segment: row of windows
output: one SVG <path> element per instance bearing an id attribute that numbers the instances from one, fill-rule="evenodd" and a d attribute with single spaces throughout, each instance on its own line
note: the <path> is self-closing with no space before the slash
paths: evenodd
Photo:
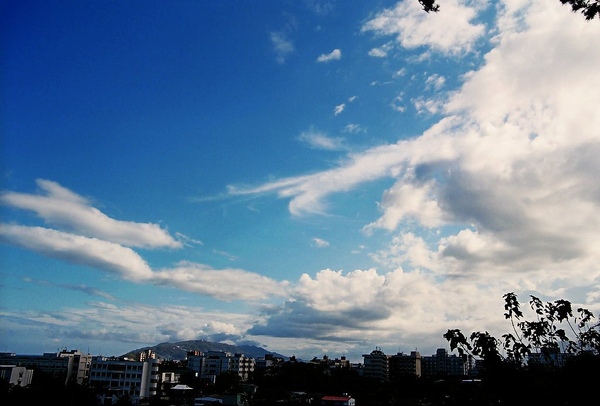
<path id="1" fill-rule="evenodd" d="M 100 378 L 123 379 L 141 379 L 142 375 L 141 373 L 130 373 L 122 374 L 124 373 L 117 374 L 113 372 L 104 372 L 92 371 L 90 375 L 92 379 L 93 378 Z"/>
<path id="2" fill-rule="evenodd" d="M 115 364 L 99 363 L 95 363 L 92 365 L 92 369 L 105 369 L 113 371 L 126 370 L 137 371 L 141 371 L 143 370 L 143 366 L 134 364 L 135 365 L 123 364 Z"/>

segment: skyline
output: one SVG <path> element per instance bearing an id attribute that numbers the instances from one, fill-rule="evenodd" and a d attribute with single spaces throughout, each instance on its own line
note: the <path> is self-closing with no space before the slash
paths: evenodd
<path id="1" fill-rule="evenodd" d="M 600 120 L 599 21 L 588 21 L 558 1 L 443 1 L 438 13 L 424 13 L 417 0 L 353 4 L 335 1 L 266 1 L 260 2 L 54 2 L 4 1 L 0 6 L 3 73 L 0 208 L 0 352 L 41 353 L 66 348 L 113 356 L 141 347 L 195 339 L 258 346 L 274 352 L 305 359 L 320 355 L 358 360 L 378 346 L 386 353 L 432 353 L 446 344 L 442 334 L 452 328 L 501 335 L 512 328 L 503 315 L 503 294 L 515 291 L 526 308 L 529 293 L 547 301 L 565 299 L 600 315 L 600 183 Z"/>

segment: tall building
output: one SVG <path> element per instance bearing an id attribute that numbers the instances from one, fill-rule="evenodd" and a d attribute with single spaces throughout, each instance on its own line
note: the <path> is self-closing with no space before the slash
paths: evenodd
<path id="1" fill-rule="evenodd" d="M 382 352 L 378 347 L 369 354 L 363 354 L 364 364 L 362 372 L 364 377 L 373 378 L 382 381 L 388 381 L 388 359 L 387 355 Z"/>
<path id="2" fill-rule="evenodd" d="M 395 381 L 403 377 L 412 376 L 421 377 L 421 357 L 420 353 L 416 351 L 413 351 L 409 354 L 400 353 L 393 355 L 388 358 L 389 368 L 389 381 Z"/>

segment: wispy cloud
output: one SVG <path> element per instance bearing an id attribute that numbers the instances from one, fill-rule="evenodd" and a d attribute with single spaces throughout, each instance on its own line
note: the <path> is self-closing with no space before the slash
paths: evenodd
<path id="1" fill-rule="evenodd" d="M 366 132 L 367 131 L 358 124 L 354 123 L 349 123 L 351 124 L 347 124 L 342 131 L 345 133 L 355 134 L 358 133 L 362 132 Z"/>
<path id="2" fill-rule="evenodd" d="M 437 74 L 433 74 L 433 75 L 428 76 L 425 82 L 426 84 L 426 88 L 431 88 L 437 91 L 441 89 L 444 85 L 446 80 L 445 77 Z"/>
<path id="3" fill-rule="evenodd" d="M 286 33 L 281 31 L 275 31 L 270 33 L 270 39 L 276 56 L 276 60 L 280 65 L 286 62 L 287 57 L 295 51 L 293 43 L 288 37 Z"/>
<path id="4" fill-rule="evenodd" d="M 182 243 L 176 240 L 165 230 L 156 224 L 148 223 L 138 223 L 113 219 L 94 207 L 84 198 L 72 192 L 53 181 L 38 179 L 37 184 L 44 194 L 35 194 L 19 193 L 6 191 L 0 194 L 0 203 L 21 209 L 33 211 L 46 222 L 88 237 L 95 237 L 132 247 L 155 248 L 161 247 L 176 248 L 182 247 Z"/>
<path id="5" fill-rule="evenodd" d="M 311 130 L 302 132 L 299 136 L 298 140 L 307 144 L 312 148 L 316 149 L 331 150 L 341 150 L 345 149 L 344 144 L 344 139 L 339 137 L 329 137 L 323 132 L 312 129 Z"/>
<path id="6" fill-rule="evenodd" d="M 26 276 L 23 280 L 27 282 L 45 286 L 54 287 L 80 292 L 90 296 L 96 296 L 104 298 L 110 300 L 115 300 L 115 297 L 106 292 L 84 284 L 57 284 L 53 282 L 44 280 L 35 280 Z"/>
<path id="7" fill-rule="evenodd" d="M 387 56 L 389 52 L 389 51 L 393 49 L 393 45 L 392 43 L 388 43 L 386 44 L 385 44 L 380 47 L 371 49 L 368 53 L 368 55 L 374 57 L 379 58 L 383 58 Z"/>
<path id="8" fill-rule="evenodd" d="M 132 246 L 145 247 L 159 241 L 169 248 L 175 241 L 165 232 L 156 226 L 114 220 L 88 205 L 87 200 L 54 182 L 46 181 L 38 181 L 39 185 L 48 192 L 48 196 L 31 195 L 12 192 L 3 193 L 1 202 L 23 209 L 34 210 L 44 219 L 70 229 L 70 231 L 42 227 L 0 223 L 0 242 L 22 247 L 47 257 L 96 268 L 128 281 L 174 287 L 224 300 L 255 300 L 269 296 L 284 294 L 286 282 L 278 282 L 254 273 L 238 269 L 214 269 L 204 265 L 181 261 L 175 268 L 166 268 L 156 271 L 132 248 L 122 245 L 125 242 Z M 229 280 L 236 282 L 237 287 L 224 289 L 223 282 Z M 74 233 L 80 230 L 97 236 L 91 237 Z M 111 226 L 117 230 L 108 230 Z"/>
<path id="9" fill-rule="evenodd" d="M 340 49 L 335 49 L 328 54 L 322 54 L 317 58 L 317 62 L 323 63 L 324 62 L 329 62 L 335 60 L 340 60 L 342 56 L 342 54 Z"/>
<path id="10" fill-rule="evenodd" d="M 320 238 L 315 237 L 311 239 L 313 246 L 314 246 L 318 248 L 324 248 L 329 246 L 330 244 L 329 242 L 325 240 Z"/>

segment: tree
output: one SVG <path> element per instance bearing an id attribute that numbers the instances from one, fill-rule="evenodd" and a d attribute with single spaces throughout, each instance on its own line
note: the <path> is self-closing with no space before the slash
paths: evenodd
<path id="1" fill-rule="evenodd" d="M 560 0 L 563 5 L 567 4 L 571 5 L 572 11 L 576 12 L 580 11 L 584 16 L 586 20 L 591 20 L 596 17 L 600 17 L 600 0 Z M 422 7 L 424 11 L 429 12 L 437 12 L 440 10 L 440 6 L 436 4 L 436 0 L 418 0 Z"/>
<path id="2" fill-rule="evenodd" d="M 600 0 L 560 0 L 562 4 L 570 4 L 573 12 L 581 11 L 581 13 L 585 16 L 586 20 L 591 20 L 597 16 L 600 17 Z"/>
<path id="3" fill-rule="evenodd" d="M 499 338 L 494 337 L 487 332 L 474 332 L 467 338 L 459 329 L 450 329 L 443 335 L 450 344 L 451 351 L 456 350 L 464 357 L 469 357 L 479 360 L 482 368 L 481 375 L 489 400 L 510 404 L 560 404 L 578 404 L 575 399 L 586 400 L 586 391 L 594 386 L 593 378 L 600 364 L 600 325 L 589 310 L 579 307 L 575 312 L 570 302 L 563 299 L 545 303 L 534 296 L 530 296 L 529 306 L 535 315 L 533 320 L 525 319 L 517 295 L 511 292 L 504 295 L 505 318 L 511 321 L 512 331 Z M 582 388 L 578 391 L 565 391 L 557 393 L 556 388 Z"/>

